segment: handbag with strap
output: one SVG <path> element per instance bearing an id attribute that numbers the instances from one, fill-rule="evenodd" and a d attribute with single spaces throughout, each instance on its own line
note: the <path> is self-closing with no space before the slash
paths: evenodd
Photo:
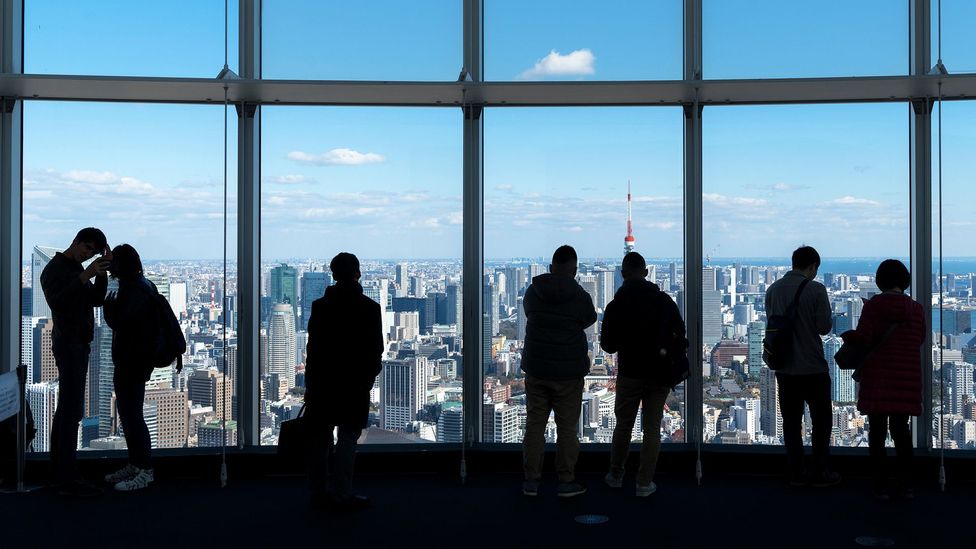
<path id="1" fill-rule="evenodd" d="M 307 404 L 304 404 L 295 418 L 283 421 L 280 426 L 277 451 L 278 455 L 290 460 L 296 460 L 301 458 L 305 455 L 309 433 L 309 422 L 305 416 L 305 412 Z"/>
<path id="2" fill-rule="evenodd" d="M 850 370 L 854 370 L 851 377 L 856 381 L 860 381 L 860 371 L 870 355 L 882 345 L 884 344 L 901 323 L 899 322 L 892 322 L 886 329 L 879 339 L 869 346 L 865 346 L 851 343 L 845 341 L 834 357 L 835 361 L 839 369 Z"/>

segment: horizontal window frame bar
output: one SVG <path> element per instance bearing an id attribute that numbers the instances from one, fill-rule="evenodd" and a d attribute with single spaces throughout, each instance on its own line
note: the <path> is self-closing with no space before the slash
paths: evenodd
<path id="1" fill-rule="evenodd" d="M 249 79 L 227 80 L 187 78 L 0 74 L 0 96 L 36 100 L 221 104 L 225 84 L 230 102 L 247 102 L 270 106 L 277 105 L 415 106 L 446 107 L 470 104 L 494 107 L 519 106 L 676 106 L 693 103 L 697 91 L 699 104 L 704 105 L 800 104 L 819 103 L 894 102 L 938 97 L 940 80 L 945 100 L 976 99 L 976 74 L 868 77 L 668 81 L 550 82 L 397 82 L 369 81 L 271 80 Z"/>

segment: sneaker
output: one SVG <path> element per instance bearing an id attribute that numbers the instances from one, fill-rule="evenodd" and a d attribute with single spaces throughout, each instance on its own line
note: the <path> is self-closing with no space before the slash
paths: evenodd
<path id="1" fill-rule="evenodd" d="M 522 488 L 522 492 L 524 496 L 528 496 L 533 497 L 538 495 L 539 484 L 540 484 L 538 480 L 527 480 L 523 482 Z"/>
<path id="2" fill-rule="evenodd" d="M 114 489 L 118 491 L 133 491 L 143 489 L 148 487 L 150 483 L 154 481 L 154 471 L 151 469 L 139 469 L 139 472 L 133 477 L 127 480 L 121 481 L 115 484 Z"/>
<path id="3" fill-rule="evenodd" d="M 653 481 L 648 485 L 642 485 L 638 484 L 636 487 L 636 497 L 646 497 L 656 492 L 657 486 Z"/>
<path id="4" fill-rule="evenodd" d="M 567 483 L 561 483 L 558 485 L 557 492 L 558 496 L 565 498 L 574 497 L 586 493 L 586 488 L 577 482 L 569 482 Z"/>
<path id="5" fill-rule="evenodd" d="M 826 470 L 815 476 L 810 483 L 812 487 L 821 488 L 837 485 L 841 482 L 841 475 L 835 471 Z"/>
<path id="6" fill-rule="evenodd" d="M 131 479 L 139 473 L 140 469 L 131 464 L 127 464 L 126 466 L 119 470 L 104 477 L 105 482 L 114 485 L 120 482 Z"/>
<path id="7" fill-rule="evenodd" d="M 612 488 L 622 488 L 622 477 L 615 476 L 612 472 L 608 472 L 604 478 L 605 483 Z"/>
<path id="8" fill-rule="evenodd" d="M 77 481 L 60 485 L 58 489 L 58 495 L 66 497 L 87 498 L 96 497 L 103 494 L 103 489 L 84 481 Z"/>

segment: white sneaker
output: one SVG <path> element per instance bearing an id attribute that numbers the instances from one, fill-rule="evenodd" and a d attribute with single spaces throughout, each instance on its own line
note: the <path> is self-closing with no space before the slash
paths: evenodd
<path id="1" fill-rule="evenodd" d="M 104 479 L 106 483 L 114 484 L 131 479 L 139 473 L 140 469 L 131 464 L 127 464 L 125 467 L 111 474 L 106 475 Z"/>
<path id="2" fill-rule="evenodd" d="M 139 469 L 137 474 L 130 479 L 118 482 L 114 487 L 115 490 L 120 491 L 132 491 L 147 488 L 154 479 L 154 471 L 151 469 Z"/>
<path id="3" fill-rule="evenodd" d="M 656 484 L 652 481 L 649 485 L 642 485 L 638 484 L 636 488 L 636 497 L 646 497 L 654 493 L 657 488 Z"/>

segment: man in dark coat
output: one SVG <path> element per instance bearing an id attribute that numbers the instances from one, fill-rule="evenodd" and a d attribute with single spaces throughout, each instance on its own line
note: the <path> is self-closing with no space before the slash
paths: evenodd
<path id="1" fill-rule="evenodd" d="M 671 362 L 684 363 L 683 357 L 674 356 L 685 352 L 685 326 L 675 302 L 655 284 L 646 279 L 648 272 L 644 258 L 636 252 L 628 252 L 621 265 L 623 284 L 605 310 L 601 330 L 601 346 L 607 353 L 617 353 L 617 373 L 614 409 L 616 420 L 611 449 L 611 465 L 604 481 L 611 487 L 621 487 L 625 464 L 631 441 L 631 435 L 639 405 L 643 404 L 643 439 L 637 476 L 636 496 L 647 497 L 656 491 L 656 485 L 653 481 L 660 445 L 660 428 L 664 405 L 673 384 Z"/>
<path id="2" fill-rule="evenodd" d="M 577 255 L 572 247 L 564 244 L 555 251 L 548 273 L 536 276 L 526 291 L 523 302 L 527 322 L 521 369 L 526 373 L 525 384 L 527 413 L 523 449 L 524 480 L 523 495 L 537 496 L 541 473 L 545 440 L 544 435 L 550 412 L 554 412 L 557 431 L 556 466 L 559 479 L 558 492 L 559 497 L 572 497 L 585 493 L 585 487 L 575 481 L 574 470 L 579 451 L 577 429 L 581 408 L 584 377 L 590 370 L 589 348 L 584 330 L 596 322 L 597 318 L 592 299 L 576 281 Z"/>
<path id="3" fill-rule="evenodd" d="M 306 361 L 306 417 L 311 426 L 312 439 L 309 444 L 309 478 L 313 506 L 341 510 L 358 510 L 369 506 L 368 498 L 352 495 L 351 486 L 357 441 L 368 422 L 369 394 L 381 369 L 385 345 L 382 330 L 381 307 L 363 294 L 359 261 L 354 255 L 343 252 L 334 257 L 329 266 L 336 284 L 327 288 L 324 296 L 313 303 L 308 326 L 308 339 Z M 328 481 L 330 458 L 333 468 L 331 486 Z M 333 445 L 333 431 L 338 427 L 338 443 Z"/>
<path id="4" fill-rule="evenodd" d="M 50 455 L 60 495 L 86 497 L 100 494 L 101 490 L 83 481 L 77 469 L 76 456 L 79 423 L 83 417 L 85 389 L 89 363 L 90 346 L 94 336 L 94 308 L 103 305 L 108 283 L 106 273 L 112 257 L 102 230 L 89 227 L 78 232 L 71 245 L 63 252 L 57 252 L 41 273 L 40 282 L 46 300 L 50 308 L 54 326 L 52 336 L 52 350 L 58 372 L 58 401 L 52 424 Z M 83 263 L 97 255 L 103 255 L 83 268 Z"/>

